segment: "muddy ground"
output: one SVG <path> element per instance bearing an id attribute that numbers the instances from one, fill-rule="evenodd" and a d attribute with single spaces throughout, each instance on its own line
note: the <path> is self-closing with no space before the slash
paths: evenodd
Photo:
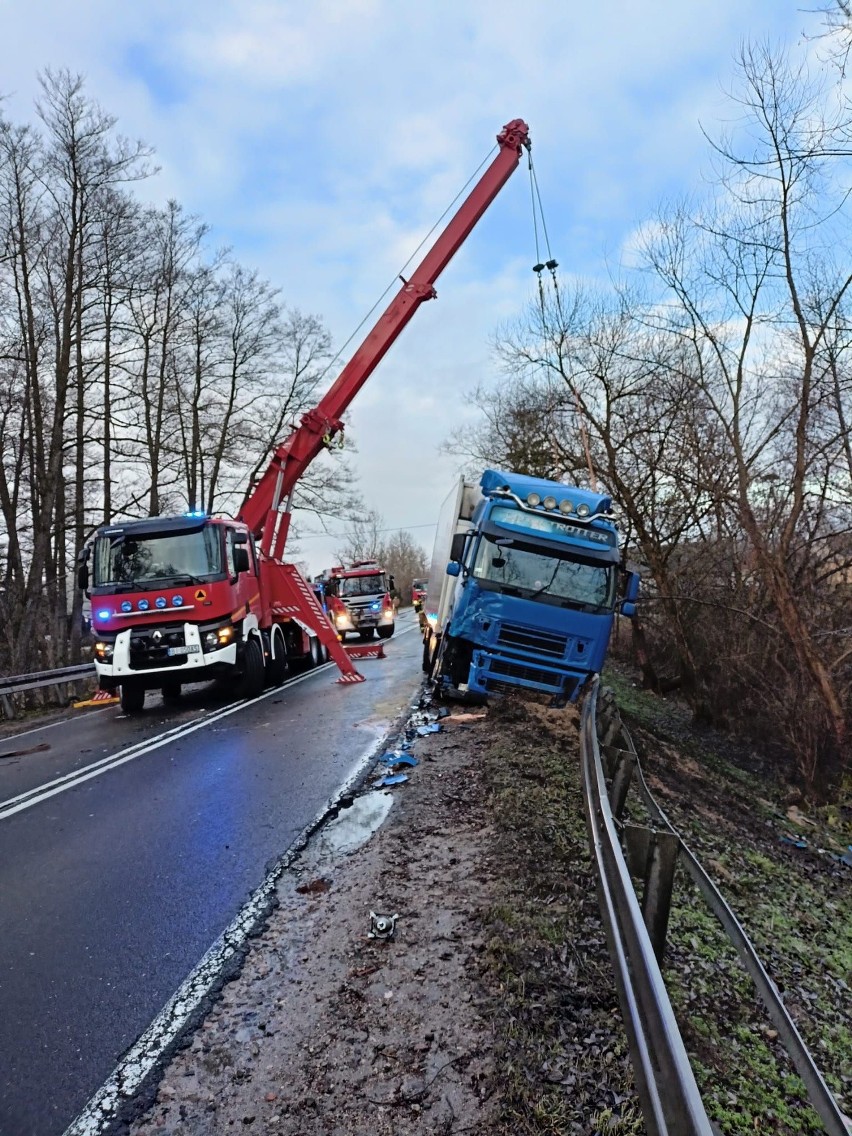
<path id="1" fill-rule="evenodd" d="M 485 711 L 456 710 L 440 721 L 441 731 L 413 740 L 408 780 L 389 789 L 369 789 L 314 839 L 279 886 L 280 905 L 247 953 L 241 973 L 225 986 L 203 1024 L 164 1070 L 150 1106 L 124 1129 L 134 1136 L 208 1136 L 239 1131 L 286 1136 L 405 1136 L 466 1133 L 481 1136 L 643 1133 L 592 877 L 579 789 L 577 713 L 507 700 Z M 763 772 L 743 771 L 730 751 L 719 760 L 689 733 L 688 720 L 663 705 L 664 738 L 653 734 L 654 700 L 635 725 L 655 786 L 703 859 L 716 862 L 718 883 L 743 910 L 761 909 L 753 927 L 782 981 L 793 984 L 800 1025 L 845 1108 L 852 1106 L 852 1018 L 845 966 L 852 957 L 851 871 L 837 861 L 844 834 L 809 831 L 804 848 L 788 842 L 810 818 L 774 802 Z M 686 888 L 673 913 L 668 977 L 709 1108 L 723 1133 L 777 1132 L 789 1136 L 820 1131 L 763 1018 L 720 940 L 704 924 Z M 372 915 L 395 917 L 390 937 Z M 767 881 L 779 892 L 775 908 Z"/>

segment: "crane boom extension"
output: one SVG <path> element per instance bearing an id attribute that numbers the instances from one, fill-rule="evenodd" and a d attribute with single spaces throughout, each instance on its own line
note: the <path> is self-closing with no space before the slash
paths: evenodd
<path id="1" fill-rule="evenodd" d="M 436 297 L 434 283 L 518 165 L 524 148 L 530 149 L 528 126 L 522 119 L 515 119 L 508 123 L 497 137 L 500 150 L 413 274 L 402 286 L 318 405 L 307 412 L 294 432 L 276 447 L 266 471 L 244 502 L 239 517 L 259 540 L 262 554 L 274 560 L 282 560 L 290 523 L 290 506 L 293 490 L 310 463 L 342 428 L 341 416 L 421 304 Z"/>

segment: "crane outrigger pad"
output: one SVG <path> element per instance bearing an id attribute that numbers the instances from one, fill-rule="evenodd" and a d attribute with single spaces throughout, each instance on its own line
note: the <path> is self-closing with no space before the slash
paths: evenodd
<path id="1" fill-rule="evenodd" d="M 353 658 L 363 659 L 370 658 L 386 658 L 383 643 L 374 643 L 372 644 L 345 645 L 344 649 L 349 656 Z"/>

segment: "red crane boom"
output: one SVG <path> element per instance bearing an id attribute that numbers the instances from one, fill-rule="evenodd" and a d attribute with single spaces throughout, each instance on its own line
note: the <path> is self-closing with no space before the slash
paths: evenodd
<path id="1" fill-rule="evenodd" d="M 318 405 L 304 414 L 298 428 L 276 447 L 266 471 L 244 502 L 239 517 L 259 539 L 262 555 L 277 561 L 282 560 L 290 523 L 290 507 L 294 488 L 310 463 L 343 427 L 341 417 L 382 358 L 422 303 L 437 296 L 434 283 L 518 165 L 524 148 L 530 149 L 528 126 L 522 119 L 515 119 L 508 123 L 497 137 L 499 152 L 454 215 L 434 245 L 409 279 L 402 286 Z"/>

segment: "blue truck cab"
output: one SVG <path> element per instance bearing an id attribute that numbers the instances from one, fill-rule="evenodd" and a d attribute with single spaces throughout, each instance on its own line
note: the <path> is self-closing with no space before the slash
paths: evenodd
<path id="1" fill-rule="evenodd" d="M 486 469 L 477 486 L 460 480 L 446 501 L 439 520 L 424 610 L 424 668 L 445 693 L 481 697 L 505 687 L 521 687 L 550 693 L 556 706 L 576 700 L 590 676 L 602 670 L 616 613 L 634 614 L 639 581 L 637 573 L 624 571 L 610 497 L 586 489 L 524 475 Z"/>

